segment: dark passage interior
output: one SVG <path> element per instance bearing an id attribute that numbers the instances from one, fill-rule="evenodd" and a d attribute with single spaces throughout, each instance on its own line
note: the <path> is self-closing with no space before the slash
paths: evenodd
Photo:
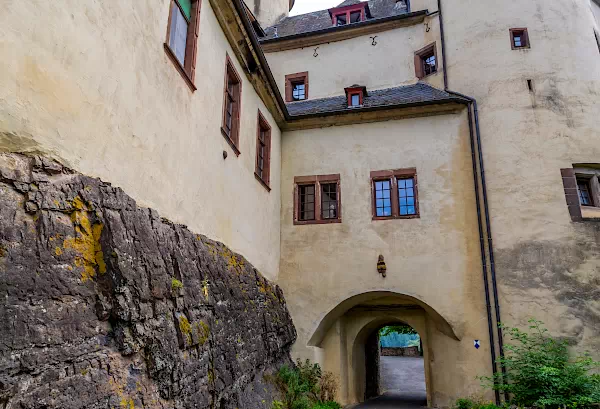
<path id="1" fill-rule="evenodd" d="M 422 345 L 419 335 L 412 327 L 402 323 L 387 325 L 379 328 L 369 335 L 365 347 L 366 383 L 365 396 L 366 402 L 357 408 L 418 407 L 426 406 L 427 402 Z"/>

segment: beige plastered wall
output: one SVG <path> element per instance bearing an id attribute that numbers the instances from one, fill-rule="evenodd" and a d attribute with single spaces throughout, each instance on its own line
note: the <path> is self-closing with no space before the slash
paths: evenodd
<path id="1" fill-rule="evenodd" d="M 436 331 L 431 334 L 431 349 L 436 361 L 432 365 L 437 374 L 431 394 L 436 405 L 449 405 L 452 399 L 479 389 L 475 375 L 490 375 L 486 314 L 481 273 L 481 264 L 466 111 L 457 114 L 284 133 L 282 149 L 282 259 L 278 283 L 282 286 L 298 332 L 298 339 L 293 350 L 294 357 L 315 359 L 341 378 L 344 389 L 340 398 L 349 404 L 361 397 L 352 378 L 352 340 L 343 343 L 340 339 L 361 327 L 344 328 L 343 316 L 332 325 L 322 342 L 314 347 L 309 345 L 315 331 L 325 316 L 342 302 L 353 296 L 370 292 L 388 291 L 411 296 L 427 304 L 450 323 L 460 341 Z M 411 167 L 417 168 L 421 218 L 408 220 L 372 221 L 370 171 Z M 296 175 L 341 174 L 342 224 L 293 225 L 293 180 Z M 387 278 L 383 278 L 376 269 L 379 254 L 384 255 L 387 266 Z M 482 340 L 484 347 L 478 351 L 473 348 L 474 339 Z"/>
<path id="2" fill-rule="evenodd" d="M 273 25 L 289 15 L 290 0 L 245 0 L 245 2 L 248 7 L 255 16 L 263 28 L 266 28 Z"/>
<path id="3" fill-rule="evenodd" d="M 565 337 L 580 351 L 587 350 L 598 356 L 600 349 L 600 312 L 597 291 L 600 281 L 600 224 L 592 222 L 572 223 L 566 204 L 560 169 L 571 168 L 574 163 L 600 163 L 600 129 L 597 124 L 600 113 L 600 59 L 593 29 L 595 23 L 589 0 L 578 0 L 567 3 L 554 0 L 511 0 L 500 3 L 490 0 L 474 0 L 451 2 L 443 0 L 447 39 L 449 88 L 476 97 L 478 102 L 494 244 L 503 322 L 524 327 L 531 316 L 543 320 L 554 335 Z M 510 45 L 509 28 L 528 27 L 531 49 L 512 51 Z M 533 91 L 528 90 L 527 79 L 532 79 Z"/>
<path id="4" fill-rule="evenodd" d="M 267 277 L 275 278 L 279 266 L 280 154 L 280 133 L 272 117 L 247 80 L 238 62 L 233 61 L 242 80 L 240 156 L 236 156 L 220 133 L 226 53 L 236 60 L 207 0 L 202 4 L 196 73 L 197 92 L 191 91 L 163 49 L 169 10 L 169 1 L 161 0 L 140 6 L 139 2 L 128 0 L 117 2 L 86 2 L 67 0 L 61 2 L 8 0 L 3 6 L 0 18 L 0 150 L 38 152 L 52 156 L 82 173 L 101 178 L 122 188 L 142 205 L 156 209 L 162 216 L 187 225 L 194 231 L 222 241 L 246 257 Z M 272 192 L 268 192 L 254 177 L 256 146 L 257 115 L 259 108 L 272 127 Z"/>
<path id="5" fill-rule="evenodd" d="M 267 58 L 275 79 L 280 90 L 285 90 L 285 75 L 308 71 L 309 81 L 309 99 L 316 99 L 340 95 L 344 95 L 344 88 L 357 84 L 367 86 L 367 91 L 417 83 L 414 62 L 414 53 L 432 43 L 436 43 L 438 55 L 441 55 L 438 18 L 426 17 L 425 23 L 357 37 L 341 41 L 277 52 L 268 53 Z M 428 77 L 424 80 L 436 88 L 443 88 L 442 63 L 440 58 L 438 62 L 438 73 Z M 377 36 L 373 45 L 373 36 Z"/>

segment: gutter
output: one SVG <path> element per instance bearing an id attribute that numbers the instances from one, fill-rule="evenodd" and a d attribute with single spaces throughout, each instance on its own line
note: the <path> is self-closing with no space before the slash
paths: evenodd
<path id="1" fill-rule="evenodd" d="M 481 201 L 479 191 L 479 181 L 477 169 L 477 158 L 479 161 L 479 165 L 485 222 L 490 264 L 491 280 L 496 323 L 501 324 L 501 318 L 497 284 L 493 243 L 485 174 L 484 162 L 481 145 L 481 133 L 479 123 L 478 104 L 475 98 L 450 90 L 448 86 L 447 61 L 442 7 L 441 0 L 437 0 L 438 6 L 443 65 L 444 69 L 444 88 L 446 92 L 468 100 L 468 114 L 471 150 L 472 155 L 478 223 L 480 238 L 480 248 L 482 256 L 482 271 L 485 288 L 486 307 L 488 319 L 488 327 L 492 365 L 494 376 L 498 373 L 490 299 L 490 292 L 486 259 L 482 217 L 481 212 Z M 500 358 L 505 359 L 502 328 L 498 325 L 497 334 Z M 501 365 L 503 383 L 506 379 L 506 366 Z M 495 390 L 496 403 L 501 404 L 499 391 Z M 509 400 L 508 392 L 505 392 L 505 401 Z M 473 119 L 475 124 L 475 138 L 473 130 Z M 593 0 L 599 2 L 600 0 Z"/>
<path id="2" fill-rule="evenodd" d="M 428 12 L 427 10 L 420 11 L 402 14 L 383 18 L 373 19 L 359 23 L 349 24 L 342 26 L 334 26 L 314 31 L 310 31 L 282 37 L 260 40 L 260 44 L 270 44 L 293 39 L 303 38 L 336 32 L 346 31 L 377 24 L 393 21 L 398 21 L 423 16 L 423 17 L 427 16 Z"/>

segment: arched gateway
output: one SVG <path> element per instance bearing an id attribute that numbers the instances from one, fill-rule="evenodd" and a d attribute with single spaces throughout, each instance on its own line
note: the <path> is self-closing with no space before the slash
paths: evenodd
<path id="1" fill-rule="evenodd" d="M 441 403 L 450 384 L 445 380 L 452 371 L 452 365 L 462 360 L 460 356 L 462 340 L 457 325 L 452 324 L 427 303 L 413 296 L 389 291 L 371 291 L 347 298 L 332 309 L 320 320 L 307 345 L 315 349 L 315 356 L 324 368 L 338 376 L 340 381 L 340 400 L 346 404 L 360 402 L 377 395 L 381 390 L 378 374 L 379 368 L 378 359 L 379 349 L 377 331 L 386 325 L 402 323 L 411 326 L 421 337 L 428 407 Z"/>

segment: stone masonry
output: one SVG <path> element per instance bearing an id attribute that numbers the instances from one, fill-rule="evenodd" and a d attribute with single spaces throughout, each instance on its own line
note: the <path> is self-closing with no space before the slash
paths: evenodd
<path id="1" fill-rule="evenodd" d="M 161 218 L 155 211 L 141 208 L 121 190 L 99 180 L 76 173 L 48 159 L 3 153 L 0 157 L 0 345 L 0 409 L 184 408 L 247 409 L 269 408 L 275 395 L 273 386 L 263 376 L 290 362 L 289 351 L 296 335 L 281 289 L 269 282 L 246 260 L 223 245 Z"/>

